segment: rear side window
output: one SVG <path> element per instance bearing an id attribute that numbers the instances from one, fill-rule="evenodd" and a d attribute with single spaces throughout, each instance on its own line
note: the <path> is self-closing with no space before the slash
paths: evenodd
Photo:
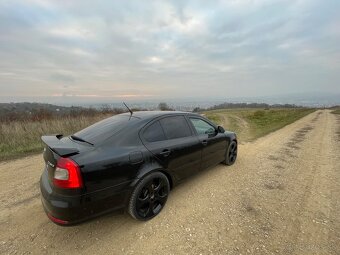
<path id="1" fill-rule="evenodd" d="M 96 123 L 74 134 L 74 135 L 79 137 L 90 143 L 97 144 L 101 143 L 105 141 L 113 135 L 123 129 L 127 126 L 129 122 L 133 122 L 137 120 L 136 118 L 130 116 L 125 114 L 126 115 L 116 115 Z"/>
<path id="2" fill-rule="evenodd" d="M 191 131 L 189 126 L 184 116 L 173 116 L 171 117 L 167 117 L 160 120 L 162 126 L 165 133 L 165 136 L 169 139 L 173 139 L 191 136 Z"/>
<path id="3" fill-rule="evenodd" d="M 154 142 L 159 141 L 166 140 L 163 130 L 159 122 L 160 121 L 156 121 L 148 127 L 146 129 L 143 134 L 144 139 L 149 142 Z"/>

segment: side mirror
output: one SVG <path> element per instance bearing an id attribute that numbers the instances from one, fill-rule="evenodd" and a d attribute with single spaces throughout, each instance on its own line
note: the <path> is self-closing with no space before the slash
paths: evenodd
<path id="1" fill-rule="evenodd" d="M 224 133 L 225 131 L 225 130 L 222 126 L 218 126 L 217 129 L 218 132 L 220 133 Z"/>

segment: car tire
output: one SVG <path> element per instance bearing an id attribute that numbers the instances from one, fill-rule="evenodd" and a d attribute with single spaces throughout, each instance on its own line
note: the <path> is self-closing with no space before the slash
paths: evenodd
<path id="1" fill-rule="evenodd" d="M 229 145 L 225 155 L 225 160 L 222 162 L 226 165 L 230 166 L 234 164 L 237 158 L 237 145 L 236 141 L 232 141 Z"/>
<path id="2" fill-rule="evenodd" d="M 158 215 L 165 205 L 170 191 L 170 184 L 168 178 L 161 172 L 157 171 L 150 174 L 142 178 L 136 186 L 133 191 L 130 198 L 128 206 L 128 212 L 134 219 L 145 221 L 149 220 Z"/>

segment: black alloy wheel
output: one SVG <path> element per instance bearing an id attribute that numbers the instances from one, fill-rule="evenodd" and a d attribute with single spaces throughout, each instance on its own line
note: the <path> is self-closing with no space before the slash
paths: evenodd
<path id="1" fill-rule="evenodd" d="M 141 220 L 148 220 L 152 218 L 158 214 L 163 208 L 167 200 L 170 189 L 169 182 L 167 178 L 163 173 L 159 172 L 154 172 L 142 179 L 136 187 L 132 194 L 130 199 L 128 211 L 131 216 L 136 219 Z"/>
<path id="2" fill-rule="evenodd" d="M 237 156 L 237 145 L 236 141 L 232 141 L 230 144 L 226 153 L 225 160 L 223 163 L 225 163 L 227 165 L 233 165 L 235 163 Z"/>

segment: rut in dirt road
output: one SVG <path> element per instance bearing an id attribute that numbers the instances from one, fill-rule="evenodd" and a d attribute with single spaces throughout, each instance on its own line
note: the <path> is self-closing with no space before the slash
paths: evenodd
<path id="1" fill-rule="evenodd" d="M 137 222 L 121 212 L 110 214 L 78 226 L 70 227 L 59 227 L 50 222 L 45 215 L 39 200 L 38 182 L 43 166 L 41 155 L 0 164 L 1 205 L 0 212 L 0 254 L 25 253 L 41 253 L 128 254 L 252 254 L 339 254 L 340 246 L 340 117 L 325 110 L 315 112 L 289 125 L 254 142 L 240 145 L 238 162 L 230 168 L 220 165 L 201 173 L 172 190 L 167 205 L 159 216 L 148 222 Z"/>

